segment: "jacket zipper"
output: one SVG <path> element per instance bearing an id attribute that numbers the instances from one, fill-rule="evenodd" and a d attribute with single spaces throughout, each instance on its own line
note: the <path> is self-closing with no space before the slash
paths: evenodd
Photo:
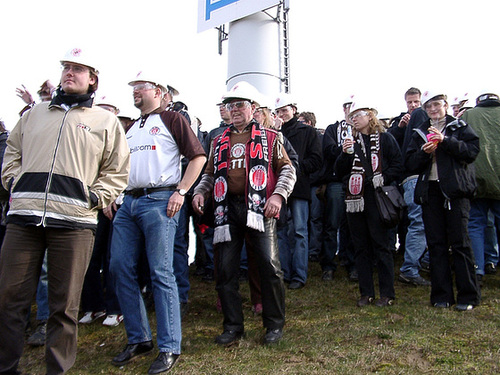
<path id="1" fill-rule="evenodd" d="M 40 223 L 36 226 L 46 226 L 46 217 L 47 209 L 48 195 L 53 175 L 56 157 L 59 145 L 61 138 L 62 130 L 64 126 L 66 117 L 67 117 L 68 113 L 71 109 L 71 108 L 66 111 L 61 124 L 55 146 L 52 164 L 50 168 L 45 191 L 44 205 L 43 214 Z"/>

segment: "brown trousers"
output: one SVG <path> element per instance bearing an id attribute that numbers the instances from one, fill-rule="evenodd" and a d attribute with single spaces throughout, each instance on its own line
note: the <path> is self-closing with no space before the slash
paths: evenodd
<path id="1" fill-rule="evenodd" d="M 75 230 L 29 226 L 25 227 L 13 224 L 8 224 L 0 255 L 0 331 L 3 337 L 0 341 L 0 374 L 9 373 L 17 373 L 18 364 L 23 351 L 26 322 L 31 303 L 35 295 L 45 251 L 47 251 L 49 315 L 45 349 L 47 375 L 64 374 L 72 367 L 76 359 L 77 343 L 77 328 L 79 305 L 84 278 L 91 256 L 94 239 L 93 233 L 90 229 Z"/>

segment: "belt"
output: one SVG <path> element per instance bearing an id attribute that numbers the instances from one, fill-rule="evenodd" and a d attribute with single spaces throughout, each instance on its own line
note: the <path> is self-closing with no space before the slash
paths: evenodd
<path id="1" fill-rule="evenodd" d="M 177 186 L 175 185 L 168 185 L 170 186 L 159 187 L 143 188 L 139 188 L 128 190 L 127 190 L 123 193 L 126 195 L 130 195 L 135 198 L 136 198 L 150 194 L 155 192 L 164 191 L 172 191 L 176 190 Z"/>

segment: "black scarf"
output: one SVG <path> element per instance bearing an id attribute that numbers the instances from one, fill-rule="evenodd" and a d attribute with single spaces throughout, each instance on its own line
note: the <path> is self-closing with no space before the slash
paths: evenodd
<path id="1" fill-rule="evenodd" d="M 86 107 L 92 107 L 94 95 L 94 93 L 88 93 L 81 95 L 76 95 L 68 94 L 63 91 L 61 87 L 57 88 L 56 93 L 51 102 L 51 105 L 58 105 L 60 106 L 65 105 L 69 107 L 76 105 Z"/>
<path id="2" fill-rule="evenodd" d="M 266 200 L 267 185 L 268 181 L 269 151 L 264 129 L 255 120 L 251 124 L 251 134 L 249 147 L 247 147 L 245 157 L 248 162 L 247 181 L 247 226 L 261 232 L 265 232 L 264 221 L 264 207 Z M 229 161 L 230 139 L 230 135 L 231 127 L 228 127 L 218 139 L 215 147 L 214 168 L 214 201 L 216 206 L 214 213 L 215 218 L 214 243 L 231 241 L 228 221 L 227 217 L 228 213 L 227 191 L 227 173 Z"/>

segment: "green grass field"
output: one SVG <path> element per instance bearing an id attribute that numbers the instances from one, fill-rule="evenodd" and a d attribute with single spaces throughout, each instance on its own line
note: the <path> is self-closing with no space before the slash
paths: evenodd
<path id="1" fill-rule="evenodd" d="M 359 296 L 357 284 L 348 281 L 344 269 L 339 269 L 332 282 L 321 282 L 321 271 L 318 263 L 311 263 L 309 280 L 305 288 L 286 292 L 286 322 L 284 339 L 276 346 L 264 347 L 260 343 L 264 333 L 261 318 L 252 315 L 248 284 L 243 284 L 241 288 L 244 304 L 246 337 L 237 345 L 226 347 L 216 346 L 213 338 L 222 332 L 222 316 L 215 309 L 216 295 L 213 283 L 205 283 L 192 274 L 189 310 L 183 322 L 183 335 L 182 354 L 171 374 L 399 374 L 500 374 L 500 274 L 485 277 L 482 292 L 482 304 L 472 311 L 461 312 L 431 308 L 429 301 L 430 288 L 409 286 L 396 281 L 396 304 L 383 309 L 372 306 L 361 309 L 356 307 L 356 301 Z M 126 342 L 124 327 L 107 328 L 97 322 L 87 326 L 80 325 L 77 362 L 69 374 L 146 374 L 156 354 L 137 358 L 126 366 L 118 368 L 111 365 L 111 358 L 122 350 Z M 20 369 L 29 374 L 44 374 L 44 349 L 26 346 Z M 154 331 L 155 322 L 154 313 L 150 313 L 150 321 Z"/>

